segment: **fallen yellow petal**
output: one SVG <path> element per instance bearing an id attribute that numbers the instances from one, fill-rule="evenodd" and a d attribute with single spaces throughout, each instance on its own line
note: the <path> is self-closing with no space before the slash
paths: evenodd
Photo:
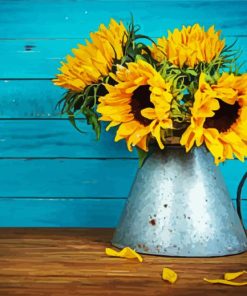
<path id="1" fill-rule="evenodd" d="M 167 268 L 163 268 L 162 279 L 165 280 L 166 280 L 173 284 L 174 283 L 176 282 L 177 278 L 177 274 L 171 269 Z"/>
<path id="2" fill-rule="evenodd" d="M 229 273 L 225 273 L 224 275 L 224 279 L 227 280 L 231 280 L 235 279 L 240 276 L 244 274 L 247 274 L 247 271 L 239 271 L 241 272 Z"/>
<path id="3" fill-rule="evenodd" d="M 221 284 L 233 286 L 242 286 L 247 285 L 247 282 L 243 282 L 239 283 L 240 282 L 235 282 L 227 280 L 221 279 L 217 279 L 211 280 L 204 278 L 204 281 L 206 281 L 213 284 Z"/>
<path id="4" fill-rule="evenodd" d="M 129 247 L 126 247 L 120 251 L 116 251 L 116 250 L 110 248 L 106 248 L 105 251 L 106 255 L 116 257 L 129 258 L 127 259 L 137 258 L 141 263 L 143 260 L 143 259 L 139 254 Z"/>

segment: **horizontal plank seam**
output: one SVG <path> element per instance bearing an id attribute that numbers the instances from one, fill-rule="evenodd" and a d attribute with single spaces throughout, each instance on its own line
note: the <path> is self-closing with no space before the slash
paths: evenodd
<path id="1" fill-rule="evenodd" d="M 9 81 L 12 80 L 10 81 L 15 80 L 22 81 L 29 80 L 33 81 L 36 80 L 34 81 L 38 80 L 45 81 L 43 80 L 48 81 L 49 81 L 55 78 L 56 77 L 48 78 L 26 78 L 28 77 L 22 78 L 12 78 L 14 77 L 10 78 L 6 77 L 6 78 L 1 77 L 0 80 L 0 81 L 3 80 L 7 81 L 8 79 Z M 55 77 L 55 74 L 54 75 Z"/>
<path id="2" fill-rule="evenodd" d="M 80 40 L 87 39 L 90 37 L 88 36 L 84 37 L 80 36 L 78 37 L 37 37 L 39 38 L 33 37 L 23 37 L 25 38 L 7 37 L 9 38 L 0 37 L 0 41 L 13 41 L 11 40 L 19 41 L 17 40 L 24 41 L 33 40 L 37 41 L 42 40 Z M 224 35 L 224 37 L 228 37 L 233 38 L 235 37 L 240 38 L 246 38 L 247 36 L 247 34 L 235 34 L 231 35 L 232 34 L 228 35 Z M 154 39 L 159 38 L 163 36 L 152 36 L 150 37 Z"/>
<path id="3" fill-rule="evenodd" d="M 93 197 L 82 197 L 84 196 L 76 197 L 60 197 L 62 196 L 49 197 L 39 196 L 31 197 L 19 196 L 21 197 L 14 196 L 10 196 L 8 197 L 4 196 L 0 196 L 0 203 L 1 201 L 18 200 L 23 200 L 21 199 L 33 201 L 40 200 L 44 201 L 48 200 L 74 201 L 81 200 L 79 201 L 92 200 L 101 200 L 99 201 L 106 200 L 125 200 L 129 197 L 128 196 L 124 197 L 103 197 L 105 196 L 99 197 L 101 196 Z M 243 197 L 245 198 L 242 198 L 242 201 L 247 201 L 247 197 Z M 231 200 L 235 202 L 236 200 L 236 198 L 231 198 Z"/>
<path id="4" fill-rule="evenodd" d="M 29 197 L 25 197 L 19 196 L 21 197 L 14 196 L 10 196 L 8 197 L 4 196 L 0 196 L 0 202 L 2 201 L 6 201 L 13 200 L 11 201 L 19 200 L 23 200 L 21 199 L 33 201 L 40 200 L 44 201 L 48 200 L 71 201 L 83 200 L 81 201 L 92 200 L 100 200 L 98 201 L 107 200 L 125 200 L 129 197 L 103 197 L 105 196 L 99 197 L 101 196 L 93 197 L 82 197 L 84 196 L 76 197 L 60 197 L 62 196 L 56 197 L 47 197 L 41 196 Z M 244 200 L 246 199 L 241 199 Z"/>
<path id="5" fill-rule="evenodd" d="M 0 121 L 24 121 L 41 120 L 41 121 L 50 120 L 68 120 L 68 119 L 67 115 L 60 115 L 62 114 L 58 111 L 57 113 L 53 112 L 55 113 L 51 116 L 50 116 L 46 114 L 45 113 L 40 116 L 44 116 L 42 117 L 5 117 L 0 117 Z M 80 118 L 75 118 L 75 120 L 84 120 L 86 119 L 82 117 Z M 45 116 L 47 117 L 44 117 Z"/>
<path id="6" fill-rule="evenodd" d="M 26 161 L 33 160 L 73 160 L 104 160 L 102 161 L 109 160 L 133 160 L 135 161 L 139 159 L 136 157 L 129 157 L 125 156 L 121 157 L 83 157 L 64 157 L 60 156 L 56 157 L 47 157 L 49 156 L 41 157 L 23 157 L 25 156 L 17 157 L 10 157 L 4 156 L 6 157 L 0 157 L 0 161 L 3 160 L 28 160 Z"/>
<path id="7" fill-rule="evenodd" d="M 104 160 L 102 161 L 109 160 L 132 160 L 137 161 L 138 159 L 138 157 L 130 157 L 126 156 L 118 157 L 96 157 L 98 156 L 92 157 L 71 157 L 63 156 L 51 157 L 47 156 L 43 157 L 31 157 L 19 156 L 21 157 L 3 156 L 5 157 L 0 157 L 0 161 L 3 160 L 28 160 L 26 161 L 35 160 Z M 230 160 L 232 161 L 240 161 L 236 158 L 234 159 Z M 247 161 L 247 158 L 244 159 Z M 224 165 L 224 163 L 221 164 Z"/>

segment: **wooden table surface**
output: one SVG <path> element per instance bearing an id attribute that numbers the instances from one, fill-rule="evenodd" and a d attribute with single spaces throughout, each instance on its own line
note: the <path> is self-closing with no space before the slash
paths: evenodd
<path id="1" fill-rule="evenodd" d="M 203 277 L 212 278 L 221 278 L 224 272 L 232 272 L 247 269 L 247 253 L 239 255 L 217 258 L 175 258 L 143 255 L 145 261 L 141 263 L 134 259 L 113 258 L 105 256 L 105 247 L 109 247 L 113 229 L 74 229 L 68 228 L 64 229 L 38 228 L 33 229 L 17 228 L 2 228 L 0 232 L 0 296 L 27 295 L 49 296 L 57 295 L 61 296 L 80 295 L 114 295 L 118 296 L 135 295 L 149 296 L 170 295 L 225 295 L 242 296 L 247 295 L 247 286 L 235 287 L 209 284 L 203 281 Z M 179 277 L 178 281 L 172 285 L 162 280 L 161 275 L 163 267 L 169 267 L 176 271 Z M 247 281 L 247 277 L 243 276 L 241 280 Z"/>

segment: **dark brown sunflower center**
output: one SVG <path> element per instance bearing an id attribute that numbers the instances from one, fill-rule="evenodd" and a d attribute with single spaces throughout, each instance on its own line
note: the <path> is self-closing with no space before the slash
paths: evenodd
<path id="1" fill-rule="evenodd" d="M 154 107 L 153 103 L 150 101 L 150 97 L 151 93 L 149 89 L 149 85 L 141 85 L 143 86 L 139 86 L 133 93 L 131 98 L 132 98 L 130 105 L 131 105 L 133 116 L 134 114 L 135 119 L 145 126 L 146 126 L 150 123 L 152 121 L 146 118 L 141 115 L 141 110 L 142 110 L 149 107 Z"/>
<path id="2" fill-rule="evenodd" d="M 204 124 L 204 128 L 215 128 L 220 132 L 226 132 L 238 118 L 238 111 L 240 107 L 237 101 L 234 105 L 230 105 L 222 101 L 219 101 L 220 105 L 220 109 L 216 111 L 214 116 L 206 119 Z"/>

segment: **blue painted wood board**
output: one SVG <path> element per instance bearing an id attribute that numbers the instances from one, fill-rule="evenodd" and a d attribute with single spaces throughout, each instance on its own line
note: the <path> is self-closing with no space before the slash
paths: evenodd
<path id="1" fill-rule="evenodd" d="M 120 198 L 127 197 L 134 179 L 138 166 L 137 159 L 78 159 L 74 158 L 70 159 L 62 159 L 56 158 L 46 159 L 42 158 L 38 159 L 11 159 L 5 158 L 0 160 L 0 166 L 1 170 L 0 179 L 1 188 L 0 193 L 0 198 L 14 197 L 23 198 L 27 197 L 48 198 L 98 198 Z M 226 183 L 232 199 L 236 198 L 236 193 L 238 184 L 243 174 L 246 170 L 246 164 L 242 164 L 237 161 L 228 161 L 225 165 L 221 166 L 221 170 L 225 178 Z M 243 193 L 243 198 L 247 198 L 247 184 Z"/>
<path id="2" fill-rule="evenodd" d="M 60 63 L 76 44 L 88 37 L 90 31 L 95 31 L 101 22 L 108 24 L 110 17 L 129 22 L 131 11 L 137 23 L 141 25 L 141 32 L 157 38 L 168 30 L 197 22 L 207 27 L 213 24 L 224 33 L 228 43 L 239 37 L 238 45 L 244 52 L 241 61 L 247 58 L 247 1 L 182 1 L 120 0 L 116 1 L 102 0 L 91 1 L 87 0 L 65 0 L 61 1 L 41 0 L 0 0 L 0 132 L 0 226 L 37 226 L 116 227 L 137 169 L 136 153 L 131 154 L 127 151 L 124 142 L 113 144 L 114 132 L 102 134 L 102 142 L 96 142 L 94 134 L 84 121 L 80 124 L 86 134 L 81 135 L 74 130 L 67 120 L 62 119 L 55 107 L 57 101 L 65 91 L 52 85 L 50 80 L 56 73 Z M 236 195 L 236 190 L 241 177 L 247 169 L 247 165 L 234 160 L 220 166 L 233 200 Z M 247 219 L 247 183 L 243 191 L 243 211 L 245 224 Z M 244 65 L 243 72 L 247 69 Z"/>
<path id="3" fill-rule="evenodd" d="M 0 165 L 1 171 L 0 178 L 1 190 L 0 197 L 19 197 L 23 198 L 27 197 L 50 198 L 90 197 L 95 198 L 99 197 L 104 198 L 121 198 L 127 196 L 130 189 L 131 183 L 134 178 L 138 163 L 134 160 L 116 159 L 108 159 L 104 160 L 98 159 L 44 159 L 0 159 Z"/>
<path id="4" fill-rule="evenodd" d="M 51 81 L 43 80 L 0 80 L 0 89 L 1 93 L 0 106 L 0 118 L 49 118 L 60 117 L 58 108 L 56 110 L 56 105 L 58 101 L 62 96 L 65 92 L 65 90 L 61 88 L 54 86 Z"/>
<path id="5" fill-rule="evenodd" d="M 11 79 L 41 79 L 52 78 L 59 72 L 58 69 L 61 65 L 60 62 L 63 61 L 68 54 L 72 54 L 71 49 L 77 47 L 78 43 L 84 44 L 85 42 L 83 38 L 78 39 L 64 39 L 60 40 L 54 39 L 50 40 L 44 39 L 46 40 L 8 40 L 0 41 L 0 55 L 2 59 L 2 63 L 0 65 L 0 79 L 6 80 Z M 241 49 L 243 53 L 239 60 L 239 64 L 246 60 L 247 60 L 247 37 L 238 37 L 237 42 L 234 47 L 236 50 Z M 231 45 L 237 39 L 234 37 L 226 37 L 226 44 Z M 243 65 L 242 71 L 247 71 L 247 65 Z M 8 87 L 8 83 L 2 86 Z M 165 30 L 163 34 L 166 34 Z"/>
<path id="6" fill-rule="evenodd" d="M 36 198 L 16 199 L 8 198 L 10 199 L 0 199 L 0 208 L 5 210 L 0 212 L 0 225 L 3 227 L 82 227 L 116 227 L 121 217 L 126 201 L 125 199 L 55 199 L 45 200 Z M 243 212 L 247 213 L 247 201 L 243 200 Z M 245 214 L 244 219 L 244 224 L 247 229 L 247 220 Z"/>
<path id="7" fill-rule="evenodd" d="M 39 168 L 46 161 L 50 162 L 54 170 L 53 175 L 59 173 L 58 179 L 63 177 L 67 166 L 74 167 L 75 175 L 70 172 L 69 177 L 65 183 L 60 180 L 58 186 L 69 186 L 73 187 L 73 192 L 80 192 L 81 188 L 81 181 L 76 184 L 78 171 L 77 162 L 80 170 L 88 164 L 91 168 L 90 170 L 92 177 L 97 173 L 99 165 L 101 173 L 107 167 L 113 168 L 104 174 L 105 178 L 111 180 L 111 174 L 116 174 L 119 166 L 119 176 L 128 180 L 128 187 L 131 187 L 132 179 L 137 167 L 137 155 L 135 151 L 132 153 L 128 152 L 124 140 L 114 144 L 114 131 L 106 132 L 103 129 L 102 136 L 102 141 L 96 141 L 94 131 L 82 120 L 80 128 L 85 131 L 85 134 L 78 133 L 71 125 L 68 120 L 0 120 L 0 129 L 2 133 L 0 137 L 0 157 L 3 160 L 11 158 L 12 164 L 9 170 L 9 175 L 4 175 L 5 178 L 11 178 L 11 174 L 18 176 L 16 170 L 20 166 L 19 162 L 15 162 L 15 158 L 23 159 L 21 165 L 22 175 L 27 174 L 26 179 L 30 182 L 30 177 L 36 169 L 41 173 Z M 243 163 L 237 160 L 233 160 L 221 164 L 221 170 L 231 193 L 233 199 L 236 195 L 236 190 L 242 176 L 247 169 L 247 163 Z M 42 175 L 37 177 L 38 180 L 45 178 L 46 171 Z M 22 196 L 24 197 L 31 190 L 27 185 L 27 190 Z M 244 189 L 244 193 L 247 198 L 247 183 Z M 51 192 L 57 191 L 52 187 L 47 190 Z M 133 172 L 129 175 L 125 173 L 129 170 Z M 64 161 L 71 162 L 71 164 L 64 164 Z M 5 183 L 7 179 L 2 180 L 0 175 L 0 180 Z M 6 164 L 10 166 L 10 159 Z M 37 181 L 33 183 L 34 188 Z M 112 171 L 114 166 L 116 171 Z M 2 162 L 2 171 L 4 166 Z M 99 189 L 103 191 L 104 187 Z M 120 186 L 120 192 L 123 187 Z M 11 173 L 14 168 L 15 172 Z M 85 196 L 89 196 L 87 192 Z M 47 164 L 43 167 L 45 169 Z M 26 160 L 29 160 L 27 164 Z"/>
<path id="8" fill-rule="evenodd" d="M 35 1 L 27 0 L 17 1 L 1 0 L 0 33 L 0 37 L 13 39 L 24 38 L 79 38 L 88 36 L 88 32 L 97 30 L 100 23 L 107 23 L 111 17 L 128 21 L 130 20 L 130 12 L 134 14 L 136 22 L 142 26 L 143 32 L 152 36 L 161 36 L 165 30 L 199 22 L 203 25 L 208 26 L 215 24 L 217 28 L 224 29 L 225 34 L 230 35 L 246 35 L 246 21 L 247 1 L 198 1 L 144 1 L 96 1 L 82 0 L 74 1 L 70 0 L 64 1 L 37 0 Z"/>
<path id="9" fill-rule="evenodd" d="M 47 200 L 36 198 L 16 199 L 12 198 L 4 199 L 0 198 L 0 208 L 5 210 L 0 212 L 0 226 L 3 227 L 78 227 L 100 227 L 104 228 L 109 227 L 114 227 L 117 225 L 126 201 L 125 199 L 74 199 L 70 198 L 64 199 L 51 199 Z"/>
<path id="10" fill-rule="evenodd" d="M 102 125 L 102 132 L 100 141 L 96 140 L 95 133 L 85 120 L 81 121 L 77 120 L 77 124 L 83 132 L 83 134 L 79 133 L 71 124 L 68 119 L 44 120 L 0 120 L 0 158 L 13 158 L 17 157 L 28 158 L 37 158 L 41 157 L 46 158 L 56 158 L 61 157 L 78 158 L 136 158 L 137 154 L 134 150 L 131 154 L 127 149 L 125 141 L 114 142 L 115 130 L 105 131 L 105 124 Z"/>

